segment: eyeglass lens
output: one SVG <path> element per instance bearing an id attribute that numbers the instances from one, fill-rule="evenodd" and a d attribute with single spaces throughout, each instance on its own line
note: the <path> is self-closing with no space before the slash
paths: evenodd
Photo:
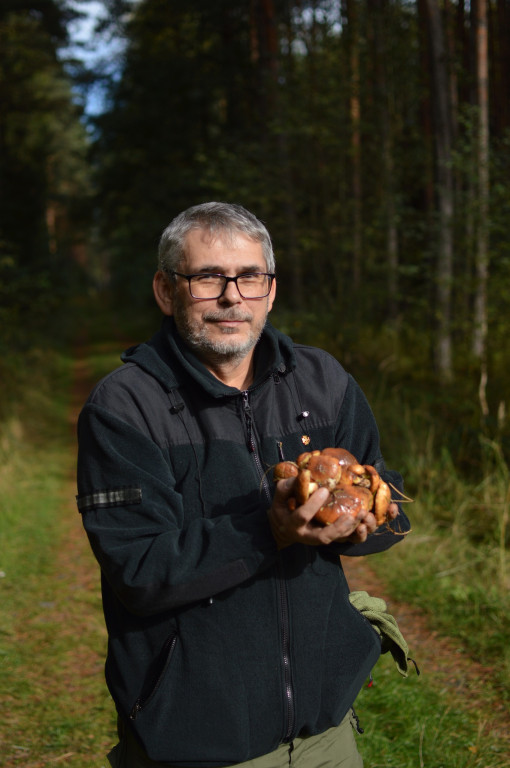
<path id="1" fill-rule="evenodd" d="M 189 278 L 190 291 L 194 298 L 219 298 L 224 291 L 228 282 L 234 282 L 242 298 L 262 298 L 268 295 L 270 290 L 272 278 L 268 275 L 264 273 L 247 273 L 233 278 L 229 278 L 223 275 L 217 274 L 212 274 L 196 275 Z"/>

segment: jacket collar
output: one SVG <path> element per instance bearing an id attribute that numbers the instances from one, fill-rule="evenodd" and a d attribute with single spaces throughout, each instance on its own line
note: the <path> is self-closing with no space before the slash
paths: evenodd
<path id="1" fill-rule="evenodd" d="M 184 385 L 190 377 L 213 397 L 221 397 L 238 393 L 237 389 L 226 386 L 212 375 L 185 344 L 176 329 L 173 317 L 165 317 L 159 330 L 150 341 L 127 349 L 120 358 L 125 362 L 131 362 L 136 364 L 159 381 L 168 390 Z M 255 379 L 250 389 L 254 388 L 271 375 L 282 374 L 296 366 L 292 340 L 287 336 L 276 329 L 267 321 L 255 350 Z"/>

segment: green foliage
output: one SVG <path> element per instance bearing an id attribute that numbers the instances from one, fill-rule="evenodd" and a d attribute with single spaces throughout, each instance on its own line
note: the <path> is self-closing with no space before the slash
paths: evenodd
<path id="1" fill-rule="evenodd" d="M 277 255 L 280 305 L 301 315 L 304 307 L 328 326 L 319 335 L 329 337 L 331 326 L 340 327 L 346 356 L 356 361 L 362 352 L 354 337 L 362 334 L 364 351 L 383 344 L 401 376 L 437 378 L 433 363 L 440 312 L 436 301 L 438 228 L 433 143 L 430 127 L 430 74 L 424 67 L 429 42 L 417 4 L 374 0 L 341 6 L 328 0 L 299 4 L 277 1 L 246 4 L 146 0 L 135 5 L 118 0 L 108 3 L 103 29 L 124 37 L 127 47 L 109 87 L 106 112 L 95 121 L 93 153 L 87 158 L 87 139 L 72 101 L 69 80 L 56 56 L 69 15 L 66 4 L 8 6 L 1 16 L 0 82 L 7 105 L 0 118 L 0 140 L 7 144 L 2 176 L 12 189 L 0 214 L 0 235 L 3 251 L 0 269 L 14 288 L 0 287 L 4 317 L 27 314 L 21 291 L 27 279 L 33 284 L 36 322 L 54 312 L 59 290 L 48 290 L 63 273 L 62 290 L 70 279 L 70 254 L 81 256 L 89 286 L 108 287 L 116 299 L 146 313 L 152 304 L 150 289 L 158 237 L 169 220 L 184 207 L 206 199 L 226 199 L 247 205 L 269 225 Z M 479 360 L 472 357 L 473 309 L 477 285 L 475 271 L 477 204 L 476 131 L 478 114 L 469 95 L 470 21 L 459 12 L 459 26 L 449 32 L 458 44 L 452 52 L 459 98 L 452 165 L 455 183 L 455 245 L 451 326 L 454 371 L 460 379 L 479 376 Z M 508 171 L 510 145 L 507 134 L 498 128 L 492 136 L 488 365 L 490 418 L 494 422 L 508 386 L 506 341 L 508 277 Z M 87 159 L 94 171 L 93 227 L 88 227 L 92 214 Z M 375 345 L 370 339 L 370 328 L 380 329 Z M 496 46 L 502 35 L 492 26 Z"/>
<path id="2" fill-rule="evenodd" d="M 413 367 L 431 379 L 437 376 L 433 362 L 441 310 L 436 305 L 439 225 L 430 102 L 430 73 L 424 68 L 429 42 L 417 4 L 394 2 L 357 2 L 344 7 L 324 0 L 308 4 L 254 2 L 249 7 L 225 1 L 213 4 L 197 0 L 185 4 L 147 0 L 138 4 L 124 29 L 127 45 L 121 76 L 112 84 L 107 112 L 99 119 L 96 152 L 100 246 L 110 266 L 112 285 L 118 298 L 145 309 L 150 298 L 138 288 L 153 270 L 156 243 L 163 228 L 179 210 L 205 199 L 226 199 L 247 205 L 270 226 L 278 259 L 279 302 L 295 312 L 322 312 L 344 328 L 389 326 L 395 337 L 393 354 L 403 357 L 404 374 Z M 453 165 L 455 184 L 455 248 L 451 328 L 455 370 L 460 377 L 478 375 L 479 361 L 471 356 L 475 283 L 475 243 L 477 219 L 475 146 L 477 112 L 470 103 L 470 20 L 460 13 L 452 59 L 459 99 Z M 493 136 L 491 175 L 491 267 L 489 287 L 489 386 L 501 390 L 488 395 L 501 401 L 508 382 L 505 345 L 508 262 L 508 142 L 501 132 Z"/>
<path id="3" fill-rule="evenodd" d="M 429 328 L 407 325 L 397 331 L 389 322 L 376 327 L 368 322 L 357 323 L 340 308 L 333 311 L 310 302 L 308 312 L 289 312 L 277 304 L 270 315 L 274 324 L 297 341 L 321 347 L 333 354 L 360 383 L 366 393 L 380 423 L 383 452 L 391 462 L 401 464 L 402 458 L 408 456 L 409 447 L 422 440 L 428 444 L 428 432 L 432 430 L 435 451 L 446 451 L 454 465 L 460 483 L 467 479 L 475 483 L 481 482 L 488 472 L 487 453 L 484 440 L 493 441 L 499 446 L 503 460 L 510 463 L 510 425 L 505 416 L 505 392 L 509 374 L 503 362 L 507 357 L 502 349 L 493 358 L 488 389 L 489 417 L 482 420 L 479 402 L 479 373 L 465 364 L 465 375 L 448 386 L 438 387 L 435 373 L 429 364 L 430 345 Z"/>
<path id="4" fill-rule="evenodd" d="M 77 247 L 84 241 L 88 212 L 89 181 L 87 166 L 88 139 L 77 107 L 73 104 L 70 83 L 57 56 L 57 48 L 66 41 L 65 27 L 66 15 L 57 3 L 13 4 L 3 8 L 0 18 L 0 91 L 2 95 L 2 109 L 0 115 L 0 172 L 2 199 L 0 210 L 0 321 L 2 328 L 1 345 L 4 351 L 33 343 L 32 334 L 52 331 L 52 321 L 70 291 L 77 270 L 73 260 Z"/>

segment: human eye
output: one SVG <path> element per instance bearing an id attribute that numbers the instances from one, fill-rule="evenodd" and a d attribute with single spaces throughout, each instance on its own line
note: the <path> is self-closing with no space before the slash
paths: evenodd
<path id="1" fill-rule="evenodd" d="M 265 275 L 262 273 L 257 273 L 246 273 L 238 276 L 238 281 L 243 285 L 256 284 L 256 285 L 260 284 L 264 281 Z"/>
<path id="2" fill-rule="evenodd" d="M 193 276 L 193 282 L 205 286 L 214 286 L 221 285 L 223 281 L 223 276 L 219 274 L 206 273 L 202 274 Z"/>

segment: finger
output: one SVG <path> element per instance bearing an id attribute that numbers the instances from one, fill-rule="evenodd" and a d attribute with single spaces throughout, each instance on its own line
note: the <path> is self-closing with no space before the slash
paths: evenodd
<path id="1" fill-rule="evenodd" d="M 366 540 L 368 535 L 368 531 L 367 527 L 365 523 L 360 523 L 352 535 L 351 540 L 355 543 L 362 543 Z"/>
<path id="2" fill-rule="evenodd" d="M 377 526 L 376 518 L 374 514 L 369 512 L 363 517 L 362 521 L 365 526 L 367 533 L 372 533 L 376 530 Z"/>
<path id="3" fill-rule="evenodd" d="M 394 519 L 398 516 L 399 512 L 399 508 L 397 504 L 395 502 L 391 502 L 388 508 L 387 515 L 388 519 Z"/>
<path id="4" fill-rule="evenodd" d="M 277 482 L 275 490 L 275 500 L 279 502 L 284 502 L 288 499 L 292 492 L 294 486 L 295 478 L 286 478 L 288 479 L 283 479 Z"/>
<path id="5" fill-rule="evenodd" d="M 330 494 L 326 488 L 319 488 L 311 494 L 306 503 L 297 508 L 293 514 L 296 523 L 302 525 L 310 522 L 322 506 L 328 501 Z"/>
<path id="6" fill-rule="evenodd" d="M 330 541 L 350 540 L 350 539 L 361 524 L 365 525 L 361 513 L 357 515 L 345 514 L 340 516 L 335 522 L 323 528 L 324 536 Z"/>
<path id="7" fill-rule="evenodd" d="M 280 549 L 296 541 L 305 541 L 311 544 L 320 544 L 315 530 L 311 530 L 310 522 L 318 510 L 330 496 L 326 488 L 318 489 L 304 504 L 292 511 L 289 510 L 285 500 L 291 494 L 293 482 L 291 478 L 291 488 L 289 492 L 287 479 L 276 484 L 279 486 L 271 507 L 268 511 L 268 517 L 271 529 Z"/>

